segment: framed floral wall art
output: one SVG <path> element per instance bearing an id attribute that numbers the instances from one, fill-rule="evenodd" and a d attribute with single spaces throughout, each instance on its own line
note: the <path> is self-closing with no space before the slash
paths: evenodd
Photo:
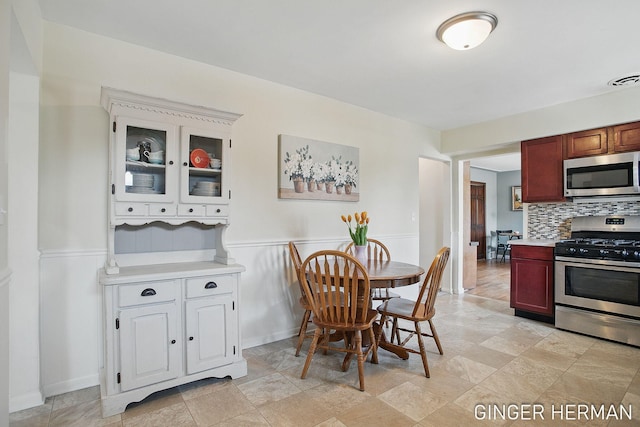
<path id="1" fill-rule="evenodd" d="M 522 197 L 522 191 L 521 186 L 512 186 L 512 210 L 516 211 L 520 211 L 523 210 Z"/>
<path id="2" fill-rule="evenodd" d="M 359 201 L 359 148 L 287 135 L 279 135 L 279 166 L 278 197 L 285 199 L 311 199 L 316 200 Z"/>

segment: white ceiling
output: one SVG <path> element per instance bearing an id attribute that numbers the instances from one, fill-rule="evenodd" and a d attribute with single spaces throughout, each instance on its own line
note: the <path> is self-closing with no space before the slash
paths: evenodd
<path id="1" fill-rule="evenodd" d="M 517 170 L 521 170 L 521 158 L 520 153 L 512 153 L 506 154 L 470 159 L 470 166 L 496 172 L 504 172 Z"/>
<path id="2" fill-rule="evenodd" d="M 182 2 L 174 0 L 39 0 L 45 19 L 305 90 L 441 130 L 451 129 L 625 88 L 613 88 L 607 85 L 608 80 L 640 72 L 638 48 L 640 0 L 531 0 L 527 1 L 495 0 L 191 0 Z M 471 51 L 454 51 L 435 38 L 437 26 L 452 15 L 475 10 L 489 11 L 498 17 L 498 26 L 485 43 Z"/>

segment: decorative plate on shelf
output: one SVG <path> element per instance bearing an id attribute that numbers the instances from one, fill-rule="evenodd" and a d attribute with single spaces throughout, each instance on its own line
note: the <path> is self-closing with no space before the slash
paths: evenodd
<path id="1" fill-rule="evenodd" d="M 208 155 L 207 152 L 202 149 L 194 149 L 190 155 L 190 159 L 193 166 L 197 168 L 205 168 L 209 167 L 210 159 Z"/>

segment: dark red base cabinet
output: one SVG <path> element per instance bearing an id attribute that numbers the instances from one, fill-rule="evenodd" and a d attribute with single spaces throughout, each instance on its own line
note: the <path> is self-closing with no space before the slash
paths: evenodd
<path id="1" fill-rule="evenodd" d="M 516 310 L 516 314 L 525 317 L 530 317 L 549 322 L 553 322 L 554 314 L 554 287 L 553 283 L 554 277 L 553 247 L 539 246 L 511 245 L 511 283 L 510 306 Z"/>

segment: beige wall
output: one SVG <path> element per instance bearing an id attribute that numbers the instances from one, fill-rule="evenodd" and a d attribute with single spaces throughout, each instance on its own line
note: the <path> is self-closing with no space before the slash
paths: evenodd
<path id="1" fill-rule="evenodd" d="M 609 92 L 602 95 L 556 105 L 541 109 L 442 132 L 442 152 L 450 155 L 466 152 L 486 151 L 490 148 L 509 146 L 524 140 L 590 129 L 615 124 L 640 120 L 640 87 L 631 87 L 627 88 L 611 88 Z M 519 143 L 515 147 L 519 152 Z"/>
<path id="2" fill-rule="evenodd" d="M 418 212 L 418 156 L 441 156 L 438 152 L 439 134 L 426 128 L 322 97 L 243 75 L 52 24 L 46 24 L 42 106 L 42 150 L 40 206 L 40 242 L 43 249 L 93 249 L 106 247 L 107 113 L 99 108 L 100 89 L 103 85 L 243 114 L 233 127 L 232 223 L 228 235 L 229 242 L 239 242 L 289 238 L 318 238 L 330 236 L 346 236 L 344 225 L 339 219 L 341 213 L 367 209 L 372 216 L 371 235 L 417 233 L 418 223 L 409 219 Z M 277 198 L 277 138 L 280 133 L 360 147 L 361 198 L 358 204 L 284 201 Z"/>

